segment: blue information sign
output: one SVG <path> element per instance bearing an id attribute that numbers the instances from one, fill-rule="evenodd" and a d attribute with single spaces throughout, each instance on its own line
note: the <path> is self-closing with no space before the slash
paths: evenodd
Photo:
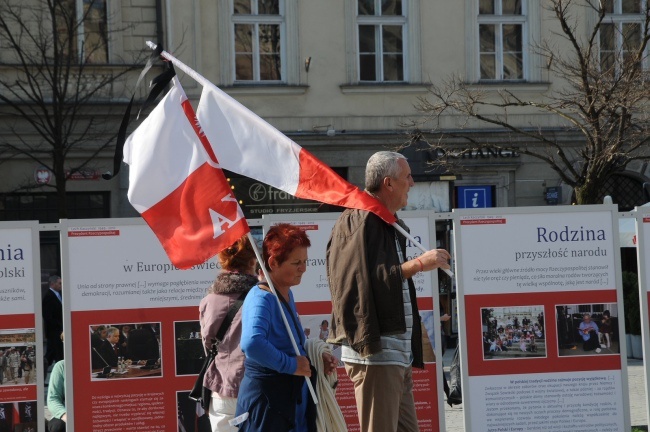
<path id="1" fill-rule="evenodd" d="M 485 186 L 456 186 L 457 196 L 457 208 L 488 208 L 493 207 L 493 199 L 492 192 L 493 188 L 490 184 Z"/>

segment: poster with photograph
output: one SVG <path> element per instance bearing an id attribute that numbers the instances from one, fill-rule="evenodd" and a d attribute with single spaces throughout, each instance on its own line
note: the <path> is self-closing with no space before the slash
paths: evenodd
<path id="1" fill-rule="evenodd" d="M 575 206 L 563 208 L 508 208 L 454 211 L 455 249 L 460 318 L 459 323 L 462 357 L 465 426 L 467 430 L 497 431 L 506 423 L 511 430 L 530 430 L 531 424 L 539 431 L 598 429 L 629 430 L 625 354 L 618 318 L 623 316 L 616 210 L 614 206 Z"/>
<path id="2" fill-rule="evenodd" d="M 583 356 L 590 355 L 595 356 L 616 355 L 620 353 L 618 308 L 616 304 L 583 304 L 579 305 L 556 305 L 556 320 L 558 351 L 558 356 Z"/>
<path id="3" fill-rule="evenodd" d="M 200 330 L 197 323 L 199 313 L 198 306 L 220 269 L 215 258 L 187 270 L 180 270 L 172 265 L 151 229 L 140 219 L 65 220 L 61 229 L 64 279 L 65 316 L 69 339 L 65 339 L 66 359 L 66 388 L 72 396 L 68 417 L 77 431 L 110 429 L 116 431 L 174 431 L 178 430 L 177 407 L 177 391 L 190 391 L 196 378 L 201 346 Z"/>
<path id="4" fill-rule="evenodd" d="M 546 357 L 545 326 L 543 306 L 535 306 L 511 307 L 481 308 L 483 337 L 482 341 L 483 347 L 483 360 L 501 360 L 542 357 Z"/>
<path id="5" fill-rule="evenodd" d="M 42 424 L 42 416 L 38 416 L 38 403 L 35 401 L 27 401 L 23 402 L 0 403 L 0 431 L 23 432 L 35 432 L 39 431 L 39 418 Z"/>
<path id="6" fill-rule="evenodd" d="M 338 213 L 321 213 L 317 214 L 283 215 L 263 216 L 265 233 L 271 225 L 282 223 L 289 223 L 303 227 L 307 231 L 311 244 L 308 253 L 307 271 L 302 277 L 300 285 L 292 288 L 298 311 L 305 334 L 309 338 L 318 338 L 326 340 L 331 324 L 331 296 L 327 281 L 326 260 L 326 249 L 332 229 L 339 215 Z M 443 398 L 437 395 L 443 395 L 442 370 L 436 360 L 436 347 L 440 342 L 440 333 L 439 312 L 433 308 L 439 304 L 437 272 L 417 273 L 414 279 L 423 329 L 423 342 L 425 369 L 413 369 L 414 394 L 416 405 L 420 432 L 432 432 L 444 430 L 444 417 Z M 353 384 L 346 374 L 342 361 L 337 370 L 338 377 L 337 400 L 344 416 L 350 432 L 359 431 L 359 426 Z M 434 249 L 436 244 L 434 221 L 429 213 L 421 211 L 402 212 L 398 215 L 410 229 L 410 233 L 427 249 Z M 410 259 L 422 253 L 415 245 L 407 241 L 406 259 Z M 340 347 L 332 345 L 333 354 L 340 358 Z"/>
<path id="7" fill-rule="evenodd" d="M 39 426 L 43 421 L 44 400 L 43 377 L 43 340 L 41 312 L 39 234 L 36 222 L 0 222 L 0 430 L 40 431 Z"/>
<path id="8" fill-rule="evenodd" d="M 175 361 L 176 375 L 197 375 L 200 371 L 206 357 L 206 354 L 203 345 L 199 320 L 193 320 L 191 321 L 179 321 L 174 323 Z"/>
<path id="9" fill-rule="evenodd" d="M 162 366 L 160 345 L 161 335 L 161 322 L 154 323 L 139 323 L 97 324 L 89 326 L 91 368 L 91 380 L 95 381 L 121 379 L 161 377 Z"/>

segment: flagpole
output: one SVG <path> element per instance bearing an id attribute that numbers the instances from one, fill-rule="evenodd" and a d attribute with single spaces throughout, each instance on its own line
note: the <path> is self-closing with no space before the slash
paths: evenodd
<path id="1" fill-rule="evenodd" d="M 423 252 L 427 252 L 428 250 L 409 233 L 396 222 L 391 225 L 396 229 L 408 239 L 417 247 Z M 451 279 L 455 275 L 448 269 L 441 268 L 441 270 L 445 272 Z"/>
<path id="2" fill-rule="evenodd" d="M 247 235 L 255 253 L 257 259 L 264 274 L 266 281 L 275 297 L 279 308 L 280 308 L 281 316 L 297 356 L 301 355 L 287 319 L 286 315 L 279 298 L 279 295 L 276 290 L 268 273 L 263 260 L 260 254 L 255 240 L 249 231 Z M 305 379 L 315 404 L 318 404 L 318 399 L 309 377 L 305 376 Z"/>

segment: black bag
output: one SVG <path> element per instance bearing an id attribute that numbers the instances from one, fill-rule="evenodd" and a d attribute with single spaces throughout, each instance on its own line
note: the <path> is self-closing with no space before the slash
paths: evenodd
<path id="1" fill-rule="evenodd" d="M 461 379 L 459 349 L 457 345 L 455 350 L 452 362 L 450 366 L 450 380 L 448 385 L 446 378 L 444 380 L 444 388 L 447 398 L 447 402 L 450 406 L 462 404 Z"/>
<path id="2" fill-rule="evenodd" d="M 213 344 L 205 359 L 194 385 L 188 396 L 191 399 L 199 403 L 204 410 L 208 411 L 211 399 L 211 390 L 203 385 L 204 378 L 205 374 L 215 358 L 217 351 L 218 351 L 216 339 L 213 339 Z"/>
<path id="3" fill-rule="evenodd" d="M 218 346 L 221 342 L 231 324 L 234 317 L 241 307 L 245 298 L 247 293 L 242 293 L 236 301 L 230 307 L 217 333 L 216 338 L 213 338 L 211 348 L 208 353 L 191 391 L 188 397 L 198 403 L 206 411 L 208 411 L 211 401 L 212 390 L 203 385 L 205 375 L 215 358 L 218 352 Z"/>

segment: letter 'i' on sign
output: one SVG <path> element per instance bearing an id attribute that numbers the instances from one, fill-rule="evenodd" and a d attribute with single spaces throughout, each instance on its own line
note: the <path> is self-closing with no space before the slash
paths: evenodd
<path id="1" fill-rule="evenodd" d="M 233 202 L 236 214 L 236 218 L 232 220 L 220 213 L 212 209 L 209 209 L 210 214 L 212 222 L 214 229 L 214 234 L 213 238 L 216 238 L 222 235 L 225 231 L 230 228 L 243 218 L 244 216 L 234 197 L 227 195 L 221 199 L 221 202 Z M 223 229 L 223 224 L 226 224 L 226 230 Z M 225 208 L 224 204 L 224 210 L 230 210 Z M 231 209 L 228 213 L 232 213 Z"/>

